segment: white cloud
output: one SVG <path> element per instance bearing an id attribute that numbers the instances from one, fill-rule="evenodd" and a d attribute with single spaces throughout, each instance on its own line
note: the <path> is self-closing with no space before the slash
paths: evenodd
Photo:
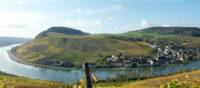
<path id="1" fill-rule="evenodd" d="M 123 9 L 124 7 L 120 4 L 114 3 L 116 4 L 114 4 L 110 7 L 108 8 L 112 11 L 119 11 Z"/>
<path id="2" fill-rule="evenodd" d="M 108 19 L 106 20 L 115 20 L 115 18 L 111 16 L 106 18 Z"/>
<path id="3" fill-rule="evenodd" d="M 141 24 L 142 25 L 139 27 L 143 28 L 141 29 L 146 28 L 150 27 L 150 23 L 145 19 L 142 19 Z"/>
<path id="4" fill-rule="evenodd" d="M 103 31 L 106 31 L 106 27 L 105 26 L 107 21 L 112 20 L 115 18 L 111 16 L 101 20 L 81 20 L 83 19 L 73 20 L 74 19 L 69 20 L 63 19 L 63 17 L 54 16 L 36 12 L 18 11 L 0 11 L 0 36 L 10 36 L 29 37 L 33 37 L 35 36 L 42 31 L 52 26 L 63 26 L 75 28 L 80 29 L 87 32 L 94 33 L 99 33 Z M 51 18 L 52 19 L 47 19 L 47 18 Z"/>
<path id="5" fill-rule="evenodd" d="M 129 31 L 134 30 L 134 27 L 129 25 L 130 26 L 125 26 L 125 31 Z"/>
<path id="6" fill-rule="evenodd" d="M 165 24 L 161 26 L 165 27 L 169 27 L 171 26 L 167 24 Z"/>
<path id="7" fill-rule="evenodd" d="M 44 21 L 46 18 L 43 14 L 35 12 L 16 11 L 0 11 L 0 36 L 21 36 L 21 37 L 25 36 L 28 37 L 26 36 L 32 37 L 37 34 L 37 33 L 41 31 L 41 29 L 40 29 L 42 21 Z"/>
<path id="8" fill-rule="evenodd" d="M 20 25 L 30 23 L 32 23 L 40 20 L 44 20 L 45 17 L 41 14 L 40 13 L 28 12 L 22 12 L 9 11 L 5 12 L 0 12 L 0 20 L 1 18 L 0 22 L 0 24 L 1 22 L 0 27 L 9 27 L 9 26 L 11 27 L 16 25 Z"/>
<path id="9" fill-rule="evenodd" d="M 110 0 L 113 2 L 119 2 L 124 0 Z"/>
<path id="10" fill-rule="evenodd" d="M 17 3 L 20 4 L 25 4 L 25 1 L 23 0 L 18 0 Z"/>
<path id="11" fill-rule="evenodd" d="M 21 5 L 26 3 L 26 0 L 0 0 L 0 4 L 4 5 L 15 4 Z"/>
<path id="12" fill-rule="evenodd" d="M 101 27 L 103 24 L 103 22 L 101 21 L 92 21 L 78 20 L 67 20 L 69 21 L 65 21 L 63 25 L 67 27 L 69 27 L 81 29 L 89 30 L 93 29 L 97 27 Z"/>
<path id="13" fill-rule="evenodd" d="M 115 12 L 123 10 L 124 8 L 121 4 L 115 3 L 105 8 L 91 9 L 92 8 L 87 9 L 79 8 L 74 11 L 78 13 L 91 14 L 97 14 L 102 13 Z"/>
<path id="14" fill-rule="evenodd" d="M 76 11 L 77 13 L 81 13 L 82 11 L 81 7 L 80 9 L 79 7 Z"/>

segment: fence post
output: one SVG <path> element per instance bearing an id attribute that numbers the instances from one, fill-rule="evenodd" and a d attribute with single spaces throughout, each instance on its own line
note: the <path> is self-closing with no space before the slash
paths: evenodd
<path id="1" fill-rule="evenodd" d="M 84 63 L 83 66 L 83 68 L 85 76 L 85 79 L 86 83 L 85 81 L 86 85 L 86 88 L 92 88 L 92 84 L 90 72 L 89 68 L 89 64 L 88 63 Z"/>

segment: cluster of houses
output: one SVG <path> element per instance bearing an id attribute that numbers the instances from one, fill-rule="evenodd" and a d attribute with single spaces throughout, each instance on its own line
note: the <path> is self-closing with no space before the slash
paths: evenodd
<path id="1" fill-rule="evenodd" d="M 188 48 L 181 46 L 182 45 L 178 42 L 167 40 L 159 40 L 161 41 L 153 42 L 151 47 L 154 49 L 154 55 L 150 56 L 125 56 L 121 55 L 117 56 L 114 55 L 106 57 L 105 60 L 107 63 L 107 67 L 124 67 L 126 68 L 141 67 L 160 66 L 164 66 L 166 65 L 180 63 L 184 63 L 190 61 L 195 60 L 197 55 L 197 49 L 195 48 Z"/>

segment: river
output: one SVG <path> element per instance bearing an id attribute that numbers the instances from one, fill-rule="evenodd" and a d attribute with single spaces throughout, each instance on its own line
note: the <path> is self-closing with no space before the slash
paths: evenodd
<path id="1" fill-rule="evenodd" d="M 6 46 L 4 47 L 0 47 L 0 71 L 16 75 L 30 78 L 35 79 L 45 80 L 58 81 L 63 81 L 68 83 L 72 83 L 81 78 L 83 78 L 83 72 L 82 70 L 74 69 L 63 70 L 38 67 L 22 64 L 14 61 L 10 58 L 7 52 L 9 50 L 13 47 L 17 46 L 17 44 L 15 45 Z M 141 68 L 123 69 L 109 69 L 93 70 L 92 72 L 96 74 L 99 79 L 104 80 L 108 78 L 114 78 L 120 75 L 124 75 L 129 77 L 130 78 L 146 77 L 153 76 L 159 76 L 171 74 L 181 71 L 189 70 L 200 69 L 200 61 L 193 61 L 186 64 L 181 64 L 171 65 L 163 67 L 155 67 Z"/>

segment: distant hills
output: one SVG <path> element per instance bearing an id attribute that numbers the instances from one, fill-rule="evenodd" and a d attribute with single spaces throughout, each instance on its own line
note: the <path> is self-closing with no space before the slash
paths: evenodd
<path id="1" fill-rule="evenodd" d="M 62 67 L 65 66 L 75 66 L 80 66 L 84 62 L 98 63 L 105 64 L 100 62 L 107 56 L 123 54 L 128 55 L 150 55 L 152 54 L 152 50 L 150 47 L 149 43 L 145 42 L 150 39 L 154 39 L 154 40 L 162 38 L 176 40 L 184 42 L 186 40 L 188 41 L 184 43 L 184 45 L 191 46 L 200 47 L 199 28 L 191 27 L 153 27 L 140 30 L 136 31 L 132 31 L 120 34 L 95 34 L 97 35 L 87 33 L 76 29 L 65 27 L 52 27 L 47 30 L 37 35 L 36 38 L 29 42 L 28 42 L 21 46 L 14 49 L 13 50 L 15 54 L 16 55 L 21 59 L 30 63 L 46 65 Z"/>
<path id="2" fill-rule="evenodd" d="M 30 40 L 32 40 L 28 38 L 24 38 L 10 37 L 0 37 L 0 47 L 14 44 L 18 43 L 22 43 Z"/>
<path id="3" fill-rule="evenodd" d="M 148 37 L 152 35 L 156 35 L 154 37 L 157 35 L 164 35 L 168 34 L 175 35 L 180 35 L 189 36 L 200 37 L 200 28 L 194 27 L 149 27 L 151 28 L 147 28 L 135 31 L 130 31 L 126 33 L 123 34 L 127 35 L 131 35 L 135 37 L 140 37 L 138 36 L 142 37 L 146 36 Z"/>
<path id="4" fill-rule="evenodd" d="M 149 28 L 148 28 L 140 30 L 142 32 L 147 32 L 151 33 L 154 32 L 166 34 L 171 34 L 184 35 L 188 35 L 193 36 L 200 37 L 200 28 L 194 27 L 151 27 Z"/>

